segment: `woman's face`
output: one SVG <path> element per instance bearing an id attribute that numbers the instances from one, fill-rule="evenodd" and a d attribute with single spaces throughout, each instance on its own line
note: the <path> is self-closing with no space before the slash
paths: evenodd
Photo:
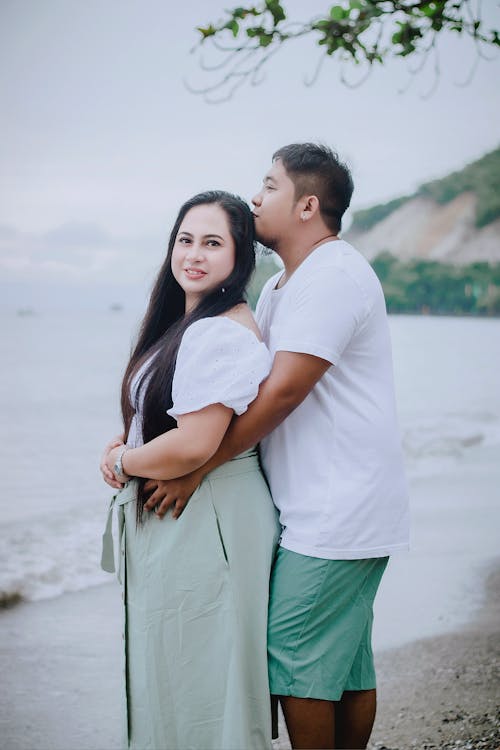
<path id="1" fill-rule="evenodd" d="M 186 311 L 193 309 L 206 294 L 219 287 L 232 271 L 235 263 L 235 247 L 226 213 L 218 204 L 206 204 L 191 208 L 185 216 L 179 228 L 173 249 L 171 260 L 172 273 L 186 294 Z"/>

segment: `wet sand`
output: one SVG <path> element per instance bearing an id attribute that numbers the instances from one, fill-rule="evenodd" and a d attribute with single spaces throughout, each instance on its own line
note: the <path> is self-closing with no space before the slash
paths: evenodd
<path id="1" fill-rule="evenodd" d="M 394 650 L 383 652 L 377 658 L 379 697 L 378 715 L 372 736 L 371 747 L 403 750 L 407 748 L 424 748 L 430 750 L 437 748 L 485 748 L 492 750 L 500 749 L 500 561 L 487 578 L 484 603 L 474 620 L 458 632 L 425 639 Z"/>

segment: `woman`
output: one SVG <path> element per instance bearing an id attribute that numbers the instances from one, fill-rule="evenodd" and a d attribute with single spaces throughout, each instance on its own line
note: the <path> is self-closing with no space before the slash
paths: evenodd
<path id="1" fill-rule="evenodd" d="M 204 749 L 267 748 L 271 747 L 266 635 L 269 572 L 279 531 L 275 511 L 254 450 L 250 451 L 211 472 L 203 481 L 178 521 L 169 514 L 162 520 L 145 510 L 144 478 L 165 479 L 180 476 L 204 464 L 215 453 L 234 413 L 241 414 L 256 396 L 260 382 L 270 373 L 270 357 L 243 296 L 255 264 L 253 218 L 248 207 L 239 199 L 222 191 L 199 194 L 182 206 L 170 237 L 167 257 L 159 273 L 139 336 L 122 383 L 122 408 L 126 440 L 106 450 L 101 467 L 107 482 L 122 488 L 112 501 L 118 506 L 121 551 L 119 576 L 124 589 L 127 722 L 127 745 L 136 748 L 193 748 Z M 113 570 L 106 547 L 111 525 L 109 517 L 102 566 Z"/>

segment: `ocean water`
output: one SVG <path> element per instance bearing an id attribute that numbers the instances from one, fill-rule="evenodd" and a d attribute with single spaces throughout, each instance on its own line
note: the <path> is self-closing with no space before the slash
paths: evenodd
<path id="1" fill-rule="evenodd" d="M 111 580 L 99 569 L 100 544 L 110 492 L 99 476 L 99 456 L 104 445 L 119 429 L 119 383 L 138 322 L 137 312 L 110 312 L 24 315 L 1 313 L 0 426 L 0 471 L 2 490 L 0 494 L 0 596 L 16 593 L 29 600 L 51 597 Z M 446 477 L 454 477 L 465 466 L 477 465 L 500 449 L 500 320 L 401 316 L 390 318 L 398 407 L 408 475 L 414 488 L 412 499 L 428 543 L 432 545 L 432 518 L 467 507 L 463 522 L 466 526 L 475 499 L 470 494 L 458 501 L 446 493 Z M 478 542 L 478 563 L 495 555 L 495 541 L 491 534 Z M 440 487 L 429 508 L 422 487 Z M 488 476 L 478 470 L 486 492 L 492 495 L 499 490 L 488 486 Z"/>

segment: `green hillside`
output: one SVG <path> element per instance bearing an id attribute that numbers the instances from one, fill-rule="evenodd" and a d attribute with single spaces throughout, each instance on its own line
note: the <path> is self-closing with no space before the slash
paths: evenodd
<path id="1" fill-rule="evenodd" d="M 492 264 L 481 262 L 476 262 L 463 266 L 453 266 L 433 261 L 418 259 L 403 262 L 388 253 L 381 253 L 372 262 L 372 266 L 381 281 L 389 313 L 467 315 L 485 315 L 496 316 L 500 315 L 500 263 Z"/>
<path id="2" fill-rule="evenodd" d="M 446 204 L 464 192 L 473 192 L 477 197 L 476 227 L 486 226 L 500 216 L 500 147 L 460 170 L 440 179 L 432 181 L 421 186 L 413 195 L 401 197 L 384 204 L 380 204 L 354 213 L 351 230 L 366 231 L 385 218 L 406 202 L 420 195 L 429 197 L 441 204 Z"/>

